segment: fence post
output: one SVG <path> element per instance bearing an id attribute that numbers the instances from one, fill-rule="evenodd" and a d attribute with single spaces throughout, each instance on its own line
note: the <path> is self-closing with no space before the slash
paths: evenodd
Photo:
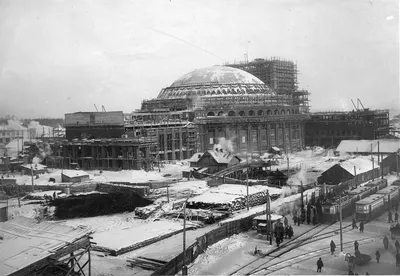
<path id="1" fill-rule="evenodd" d="M 225 224 L 225 233 L 226 235 L 224 236 L 228 237 L 229 236 L 228 229 L 228 225 L 230 223 Z"/>

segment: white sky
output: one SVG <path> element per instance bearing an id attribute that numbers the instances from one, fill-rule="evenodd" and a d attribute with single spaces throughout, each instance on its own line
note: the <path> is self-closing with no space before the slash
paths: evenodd
<path id="1" fill-rule="evenodd" d="M 13 114 L 22 117 L 52 116 L 63 117 L 65 112 L 94 111 L 94 102 L 100 110 L 103 104 L 107 110 L 122 110 L 126 113 L 138 108 L 142 100 L 156 97 L 162 88 L 170 85 L 180 76 L 197 68 L 242 60 L 248 46 L 249 58 L 278 56 L 298 62 L 300 87 L 310 90 L 312 110 L 343 110 L 353 108 L 350 99 L 360 98 L 364 106 L 372 108 L 395 108 L 400 106 L 399 93 L 399 20 L 398 1 L 353 0 L 349 1 L 327 0 L 170 0 L 52 0 L 0 0 L 0 115 Z"/>

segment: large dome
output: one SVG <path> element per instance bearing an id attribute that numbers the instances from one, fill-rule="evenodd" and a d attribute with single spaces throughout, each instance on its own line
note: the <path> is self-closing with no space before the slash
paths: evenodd
<path id="1" fill-rule="evenodd" d="M 178 79 L 169 87 L 162 90 L 158 97 L 161 99 L 202 96 L 233 95 L 256 94 L 271 94 L 272 92 L 270 88 L 259 79 L 253 75 L 242 70 L 225 66 L 213 66 L 208 68 L 197 69 L 189 73 L 184 75 Z"/>

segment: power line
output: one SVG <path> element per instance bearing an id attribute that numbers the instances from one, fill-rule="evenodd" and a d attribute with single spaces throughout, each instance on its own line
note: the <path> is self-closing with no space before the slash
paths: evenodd
<path id="1" fill-rule="evenodd" d="M 214 57 L 219 59 L 224 62 L 225 62 L 225 60 L 212 53 L 211 52 L 200 47 L 192 43 L 175 36 L 164 32 L 159 30 L 147 27 L 149 29 L 153 31 L 164 35 L 169 37 L 174 38 L 182 42 L 190 45 L 208 54 L 213 56 Z"/>

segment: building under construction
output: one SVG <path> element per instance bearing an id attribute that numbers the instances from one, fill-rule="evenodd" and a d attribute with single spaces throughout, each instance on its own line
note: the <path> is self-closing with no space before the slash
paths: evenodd
<path id="1" fill-rule="evenodd" d="M 359 109 L 351 112 L 319 112 L 311 114 L 309 119 L 305 125 L 305 142 L 306 146 L 319 146 L 327 148 L 336 148 L 342 140 L 359 140 L 363 139 L 370 140 L 385 138 L 387 138 L 389 134 L 389 110 L 379 110 Z"/>

